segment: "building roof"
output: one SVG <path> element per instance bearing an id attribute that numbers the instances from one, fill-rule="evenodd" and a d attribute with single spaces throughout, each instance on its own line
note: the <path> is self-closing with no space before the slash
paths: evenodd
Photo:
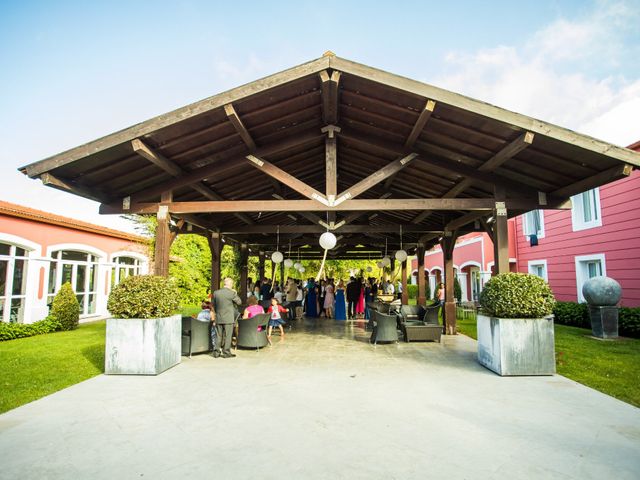
<path id="1" fill-rule="evenodd" d="M 127 240 L 139 243 L 147 243 L 149 240 L 145 237 L 116 230 L 70 218 L 23 206 L 4 201 L 0 201 L 0 215 L 10 216 L 63 227 L 76 230 L 84 231 L 106 236 Z"/>
<path id="2" fill-rule="evenodd" d="M 173 199 L 163 198 L 171 214 L 205 230 L 218 231 L 230 239 L 254 245 L 261 250 L 274 249 L 278 229 L 281 243 L 292 241 L 294 246 L 316 241 L 325 224 L 333 225 L 344 254 L 363 244 L 368 250 L 399 247 L 399 224 L 403 226 L 405 244 L 435 242 L 444 231 L 482 228 L 477 220 L 487 220 L 495 206 L 495 189 L 503 191 L 509 217 L 536 208 L 567 208 L 566 200 L 572 195 L 629 175 L 633 167 L 640 167 L 640 154 L 557 126 L 439 88 L 328 54 L 312 61 L 178 109 L 20 169 L 31 178 L 39 178 L 47 185 L 102 202 L 101 213 L 157 212 L 162 192 L 171 191 Z"/>

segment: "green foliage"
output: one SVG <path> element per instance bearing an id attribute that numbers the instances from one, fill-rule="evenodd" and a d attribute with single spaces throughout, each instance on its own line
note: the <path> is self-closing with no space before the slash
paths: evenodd
<path id="1" fill-rule="evenodd" d="M 178 235 L 171 247 L 171 255 L 174 260 L 169 264 L 169 276 L 175 281 L 180 293 L 182 305 L 196 305 L 205 300 L 210 289 L 211 275 L 211 252 L 206 238 L 202 236 L 193 234 Z"/>
<path id="2" fill-rule="evenodd" d="M 584 328 L 591 328 L 591 326 L 587 304 L 583 303 L 569 302 L 557 302 L 553 310 L 554 318 L 555 323 Z"/>
<path id="3" fill-rule="evenodd" d="M 555 303 L 555 299 L 551 290 L 546 282 L 538 276 L 522 273 L 504 273 L 492 277 L 486 284 L 480 295 L 479 301 L 483 311 L 486 315 L 505 318 L 540 318 L 552 314 Z"/>
<path id="4" fill-rule="evenodd" d="M 79 323 L 80 308 L 79 303 L 70 283 L 68 282 L 61 286 L 59 291 L 54 298 L 50 312 L 50 316 L 55 318 L 60 325 L 60 330 L 72 330 L 77 328 Z"/>
<path id="5" fill-rule="evenodd" d="M 160 276 L 142 275 L 144 276 L 130 276 L 125 279 L 112 290 L 108 302 L 108 310 L 115 318 L 159 318 L 169 316 L 175 312 L 180 302 L 180 294 L 174 281 Z"/>
<path id="6" fill-rule="evenodd" d="M 0 341 L 14 340 L 15 339 L 29 337 L 53 332 L 61 329 L 61 325 L 56 319 L 51 316 L 49 316 L 44 319 L 30 324 L 0 322 Z"/>
<path id="7" fill-rule="evenodd" d="M 411 299 L 417 298 L 418 294 L 418 285 L 408 284 L 407 287 L 408 298 Z"/>
<path id="8" fill-rule="evenodd" d="M 619 331 L 620 335 L 636 338 L 640 338 L 640 308 L 633 308 L 621 307 L 619 310 Z"/>
<path id="9" fill-rule="evenodd" d="M 454 277 L 454 296 L 458 303 L 460 303 L 462 298 L 462 292 L 461 285 L 457 277 Z"/>
<path id="10" fill-rule="evenodd" d="M 431 291 L 430 284 L 428 280 L 429 279 L 425 279 L 425 298 L 427 299 L 431 298 Z"/>
<path id="11" fill-rule="evenodd" d="M 553 312 L 555 316 L 555 323 L 584 328 L 591 329 L 591 324 L 588 307 L 587 303 L 565 302 L 557 302 Z M 619 335 L 634 338 L 640 338 L 640 308 L 633 308 L 621 307 L 619 310 Z"/>

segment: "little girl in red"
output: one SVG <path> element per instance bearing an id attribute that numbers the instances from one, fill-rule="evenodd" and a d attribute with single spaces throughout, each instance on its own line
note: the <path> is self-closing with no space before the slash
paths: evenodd
<path id="1" fill-rule="evenodd" d="M 285 323 L 282 317 L 282 313 L 287 313 L 288 309 L 285 308 L 278 304 L 277 300 L 275 297 L 271 299 L 271 305 L 268 309 L 267 312 L 271 314 L 271 317 L 269 321 L 268 326 L 267 338 L 270 345 L 272 344 L 271 339 L 271 335 L 273 327 L 278 327 L 280 331 L 281 337 L 284 338 L 284 331 L 283 326 Z"/>

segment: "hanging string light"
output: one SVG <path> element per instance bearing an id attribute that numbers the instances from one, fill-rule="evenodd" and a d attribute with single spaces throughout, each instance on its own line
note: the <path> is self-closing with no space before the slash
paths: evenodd
<path id="1" fill-rule="evenodd" d="M 284 261 L 284 265 L 286 269 L 290 268 L 293 264 L 293 260 L 289 257 L 291 257 L 291 240 L 289 240 L 289 246 L 287 258 Z"/>
<path id="2" fill-rule="evenodd" d="M 400 250 L 399 250 L 395 252 L 395 256 L 396 260 L 397 260 L 402 263 L 402 262 L 406 261 L 408 256 L 407 252 L 403 249 L 402 238 L 402 225 L 400 225 Z"/>
<path id="3" fill-rule="evenodd" d="M 385 254 L 381 261 L 382 265 L 382 267 L 388 267 L 391 263 L 391 261 L 387 253 L 387 239 L 385 236 Z"/>
<path id="4" fill-rule="evenodd" d="M 279 250 L 279 224 L 277 227 L 277 242 L 276 251 L 273 252 L 271 258 L 272 262 L 276 265 L 282 263 L 284 258 L 282 253 Z M 273 268 L 273 274 L 271 291 L 273 291 L 275 287 L 275 281 L 278 268 Z"/>
<path id="5" fill-rule="evenodd" d="M 322 274 L 324 268 L 328 250 L 334 248 L 337 243 L 337 239 L 335 235 L 331 231 L 330 233 L 327 226 L 327 231 L 322 234 L 319 239 L 320 246 L 324 249 L 323 259 L 322 260 L 321 265 L 315 280 L 318 282 Z M 327 213 L 327 225 L 329 224 L 328 211 Z"/>

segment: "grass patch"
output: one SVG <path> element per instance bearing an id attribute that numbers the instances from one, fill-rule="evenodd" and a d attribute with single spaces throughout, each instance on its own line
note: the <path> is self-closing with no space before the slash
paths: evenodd
<path id="1" fill-rule="evenodd" d="M 45 396 L 100 374 L 104 369 L 105 321 L 81 325 L 77 330 L 63 332 L 59 332 L 3 342 L 0 342 L 0 413 L 4 412 Z"/>
<path id="2" fill-rule="evenodd" d="M 557 373 L 582 384 L 631 404 L 640 407 L 640 339 L 622 339 L 614 341 L 601 341 L 590 338 L 591 330 L 555 324 L 555 335 L 556 365 Z M 476 319 L 457 319 L 458 331 L 477 340 Z"/>

